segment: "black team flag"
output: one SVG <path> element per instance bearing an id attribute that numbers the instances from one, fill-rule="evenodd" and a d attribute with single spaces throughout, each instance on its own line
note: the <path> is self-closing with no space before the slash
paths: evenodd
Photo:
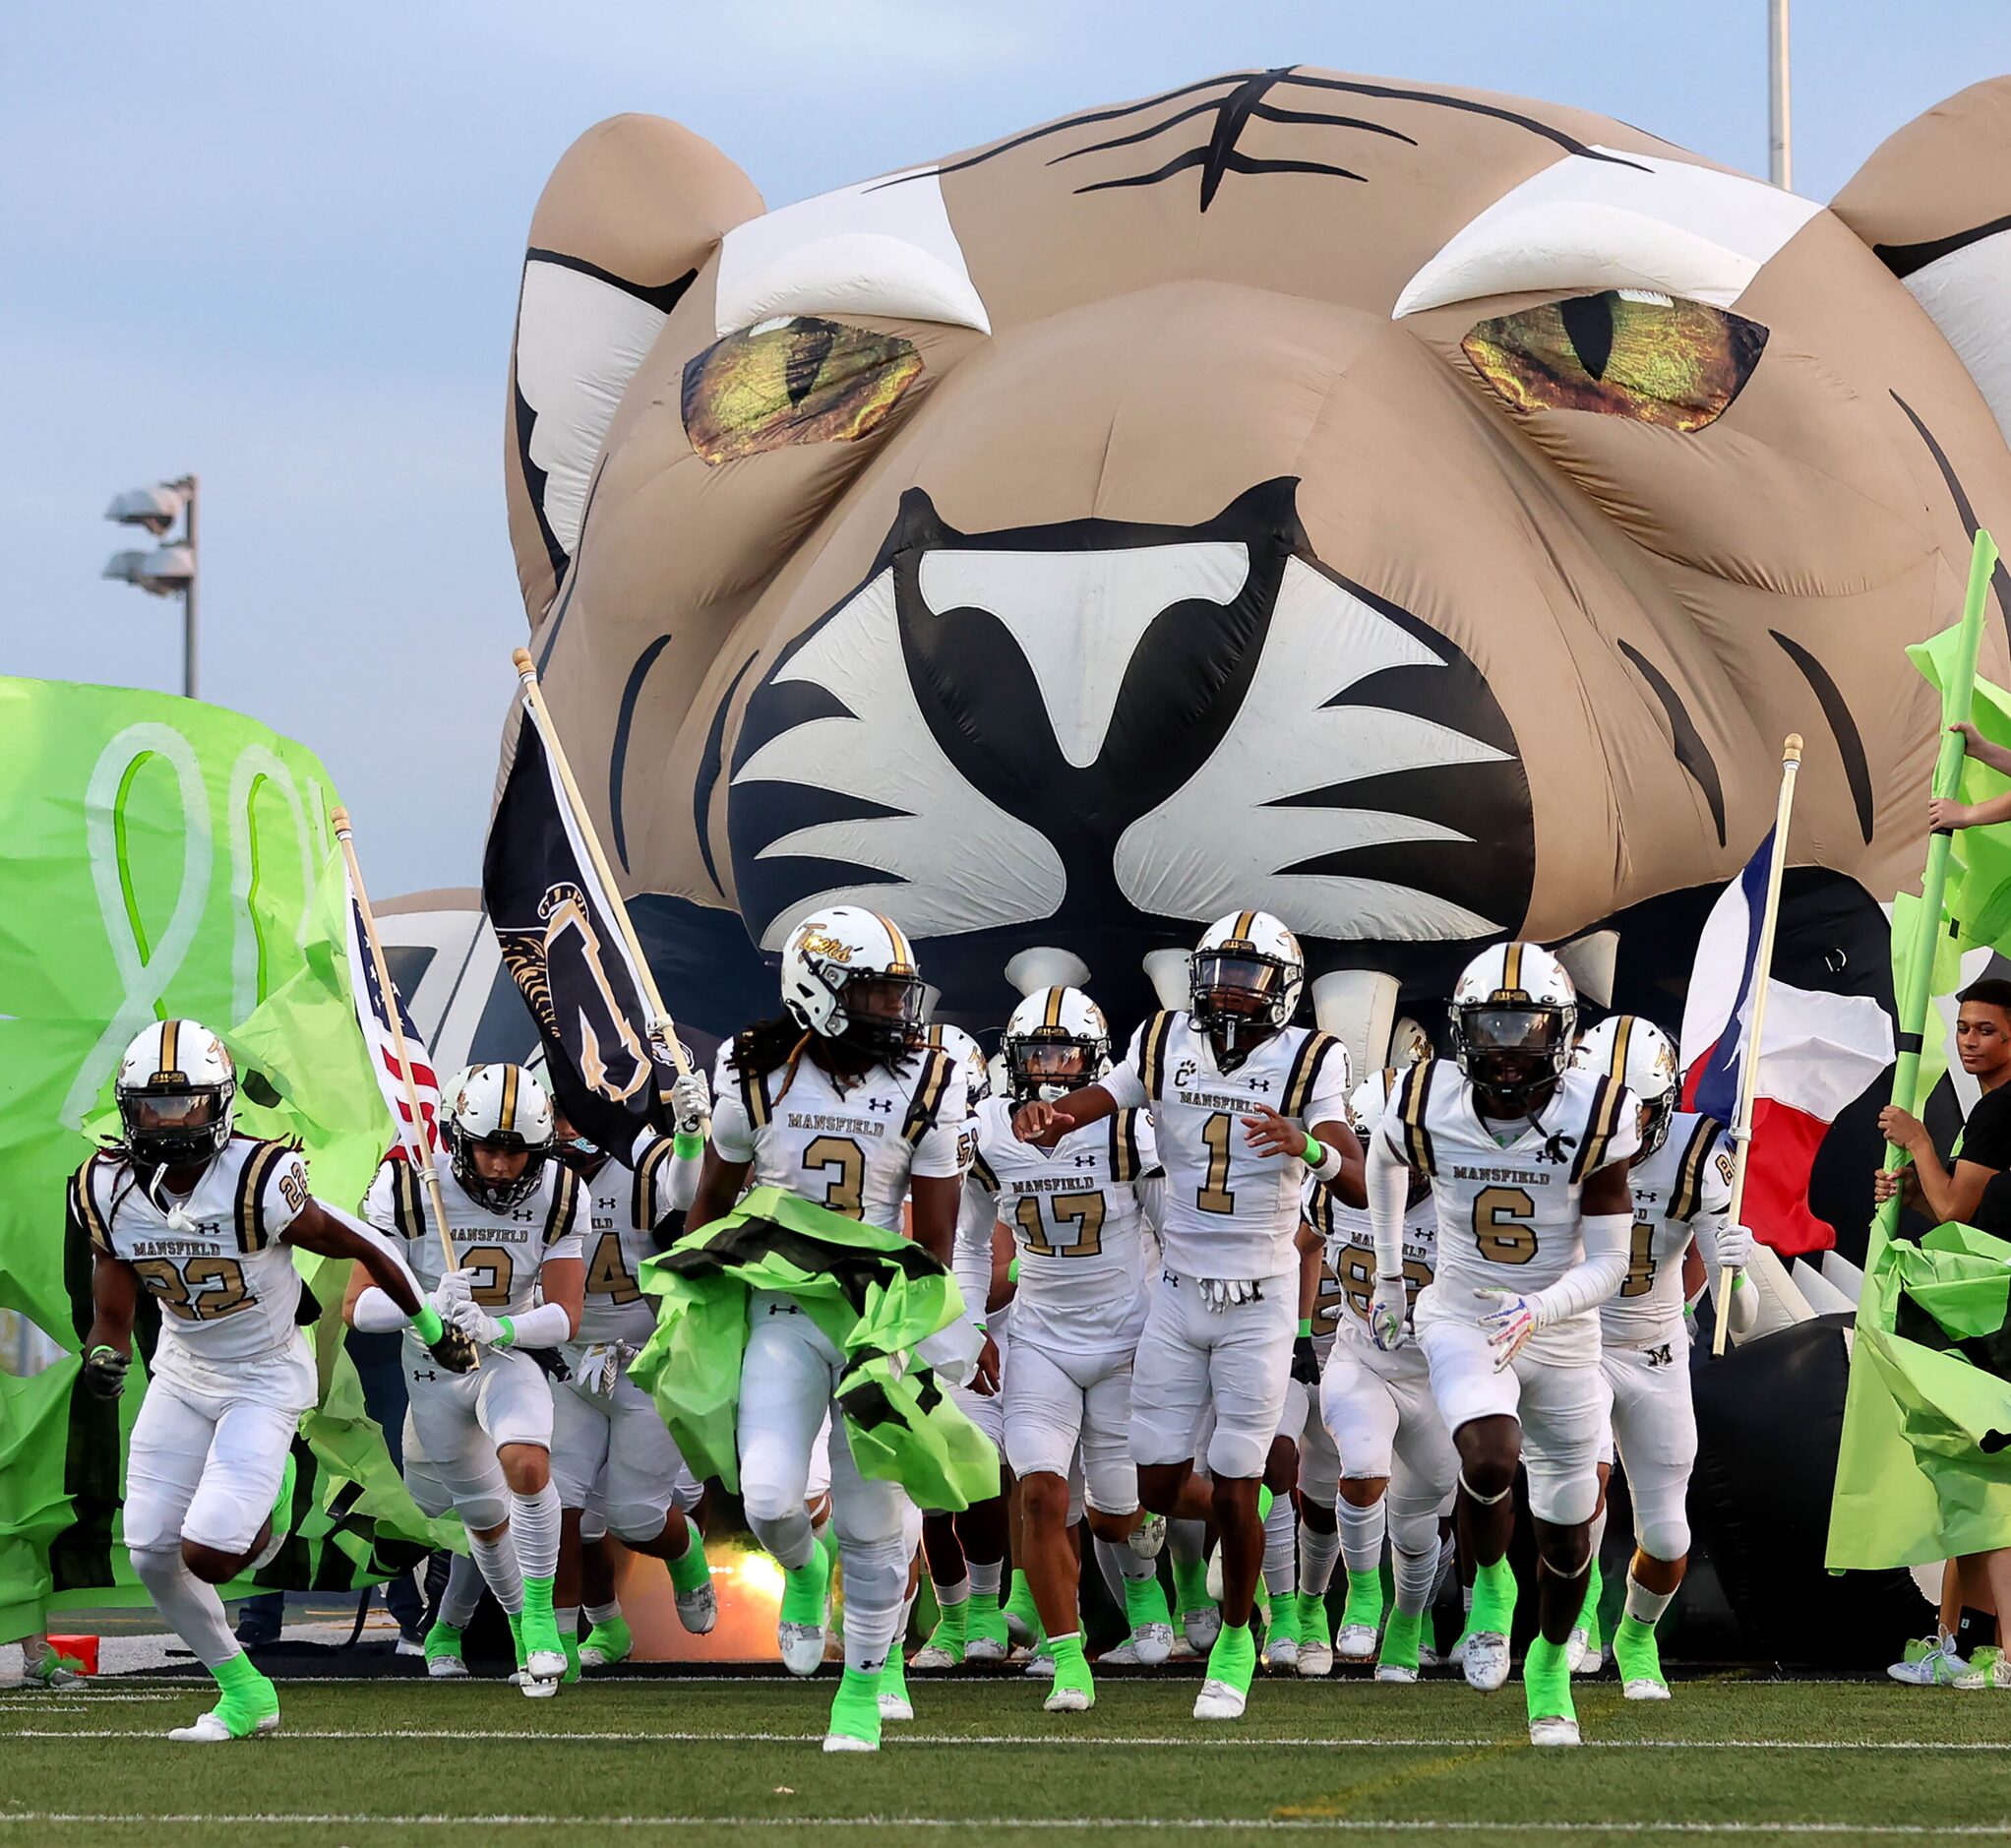
<path id="1" fill-rule="evenodd" d="M 539 1025 L 553 1093 L 575 1127 L 605 1149 L 625 1154 L 641 1131 L 669 1134 L 666 1095 L 677 1075 L 661 1043 L 650 1037 L 648 988 L 631 958 L 613 895 L 604 889 L 532 704 L 520 699 L 518 748 L 486 843 L 482 884 L 485 903 L 506 963 Z"/>

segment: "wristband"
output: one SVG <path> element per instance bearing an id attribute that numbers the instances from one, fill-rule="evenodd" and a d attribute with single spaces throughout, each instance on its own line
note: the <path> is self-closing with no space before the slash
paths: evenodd
<path id="1" fill-rule="evenodd" d="M 1301 1318 L 1298 1326 L 1298 1334 L 1302 1337 L 1310 1337 L 1312 1332 L 1312 1324 L 1310 1318 Z"/>
<path id="2" fill-rule="evenodd" d="M 513 1345 L 516 1337 L 513 1318 L 506 1316 L 500 1316 L 495 1319 L 499 1332 L 494 1345 L 500 1348 L 508 1348 Z"/>
<path id="3" fill-rule="evenodd" d="M 1006 1274 L 1008 1282 L 1016 1284 L 1019 1279 L 1020 1269 L 1020 1261 L 1016 1257 L 1008 1263 Z"/>
<path id="4" fill-rule="evenodd" d="M 1734 1273 L 1732 1284 L 1732 1289 L 1736 1292 L 1748 1286 L 1747 1273 L 1741 1268 Z"/>
<path id="5" fill-rule="evenodd" d="M 1325 1151 L 1322 1144 L 1308 1132 L 1300 1157 L 1308 1167 L 1316 1170 L 1325 1158 Z"/>
<path id="6" fill-rule="evenodd" d="M 411 1325 L 423 1343 L 430 1347 L 442 1339 L 445 1331 L 445 1324 L 437 1310 L 429 1303 L 422 1302 L 418 1310 L 411 1319 Z"/>
<path id="7" fill-rule="evenodd" d="M 673 1135 L 673 1148 L 674 1158 L 681 1160 L 693 1159 L 702 1155 L 705 1145 L 705 1140 L 703 1136 L 694 1132 L 687 1132 L 680 1130 Z"/>

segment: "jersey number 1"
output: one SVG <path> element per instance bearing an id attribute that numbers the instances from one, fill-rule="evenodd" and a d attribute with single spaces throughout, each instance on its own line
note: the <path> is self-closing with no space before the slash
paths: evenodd
<path id="1" fill-rule="evenodd" d="M 1233 1117 L 1219 1112 L 1210 1116 L 1202 1131 L 1202 1139 L 1209 1155 L 1206 1182 L 1197 1194 L 1196 1204 L 1200 1210 L 1224 1215 L 1233 1214 L 1235 1209 L 1235 1196 L 1228 1186 Z"/>

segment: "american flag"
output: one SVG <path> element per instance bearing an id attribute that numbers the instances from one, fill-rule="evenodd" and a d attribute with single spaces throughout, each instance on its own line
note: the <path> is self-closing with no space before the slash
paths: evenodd
<path id="1" fill-rule="evenodd" d="M 413 1159 L 419 1153 L 406 1095 L 403 1068 L 397 1059 L 385 993 L 379 980 L 352 885 L 347 890 L 349 923 L 347 952 L 354 1005 L 383 1097 L 397 1129 L 397 1140 L 390 1152 L 395 1157 Z M 429 1152 L 437 1152 L 440 1146 L 437 1117 L 440 1105 L 439 1082 L 427 1048 L 394 983 L 391 998 L 397 1009 Z"/>

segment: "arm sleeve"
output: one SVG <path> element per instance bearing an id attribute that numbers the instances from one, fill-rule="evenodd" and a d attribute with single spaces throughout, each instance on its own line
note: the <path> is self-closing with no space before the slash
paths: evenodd
<path id="1" fill-rule="evenodd" d="M 1132 1035 L 1124 1059 L 1097 1081 L 1113 1098 L 1118 1108 L 1141 1108 L 1149 1102 L 1142 1077 L 1142 1042 L 1146 1024 L 1141 1024 Z"/>
<path id="2" fill-rule="evenodd" d="M 375 1333 L 399 1332 L 409 1324 L 410 1320 L 381 1288 L 373 1285 L 364 1290 L 356 1302 L 351 1324 L 359 1331 Z M 425 1293 L 422 1289 L 419 1293 L 423 1302 Z"/>
<path id="3" fill-rule="evenodd" d="M 362 1205 L 362 1215 L 374 1231 L 388 1240 L 395 1248 L 403 1242 L 396 1221 L 394 1201 L 393 1177 L 388 1160 L 380 1165 L 366 1193 Z"/>
<path id="4" fill-rule="evenodd" d="M 1380 1125 L 1371 1136 L 1367 1156 L 1367 1194 L 1377 1273 L 1385 1277 L 1401 1276 L 1404 1270 L 1403 1237 L 1408 1199 L 1409 1169 L 1391 1147 L 1385 1130 Z"/>
<path id="5" fill-rule="evenodd" d="M 952 1273 L 964 1300 L 966 1316 L 982 1325 L 986 1319 L 986 1305 L 990 1290 L 993 1229 L 997 1222 L 993 1197 L 975 1182 L 965 1179 L 953 1250 Z"/>
<path id="6" fill-rule="evenodd" d="M 570 1321 L 563 1303 L 544 1303 L 510 1319 L 514 1332 L 511 1345 L 515 1347 L 545 1348 L 560 1346 L 571 1338 Z M 558 1249 L 556 1244 L 546 1256 L 551 1257 Z M 570 1255 L 578 1256 L 577 1239 L 572 1240 L 577 1249 Z"/>
<path id="7" fill-rule="evenodd" d="M 728 1041 L 720 1050 L 713 1077 L 712 1145 L 723 1161 L 742 1163 L 752 1161 L 756 1153 L 753 1127 L 748 1118 L 737 1076 L 730 1063 L 732 1042 Z"/>
<path id="8" fill-rule="evenodd" d="M 1316 1124 L 1329 1123 L 1352 1128 L 1348 1105 L 1351 1088 L 1351 1063 L 1346 1047 L 1336 1040 L 1322 1059 L 1313 1089 L 1307 1102 L 1304 1124 L 1309 1131 Z"/>
<path id="9" fill-rule="evenodd" d="M 955 1061 L 939 1104 L 933 1124 L 917 1141 L 909 1172 L 912 1178 L 941 1179 L 961 1174 L 964 1160 L 963 1140 L 968 1115 L 967 1086 L 962 1061 Z"/>
<path id="10" fill-rule="evenodd" d="M 1558 1279 L 1529 1300 L 1537 1326 L 1546 1327 L 1598 1308 L 1616 1293 L 1626 1276 L 1633 1220 L 1631 1213 L 1586 1214 L 1583 1219 L 1583 1257 Z"/>

